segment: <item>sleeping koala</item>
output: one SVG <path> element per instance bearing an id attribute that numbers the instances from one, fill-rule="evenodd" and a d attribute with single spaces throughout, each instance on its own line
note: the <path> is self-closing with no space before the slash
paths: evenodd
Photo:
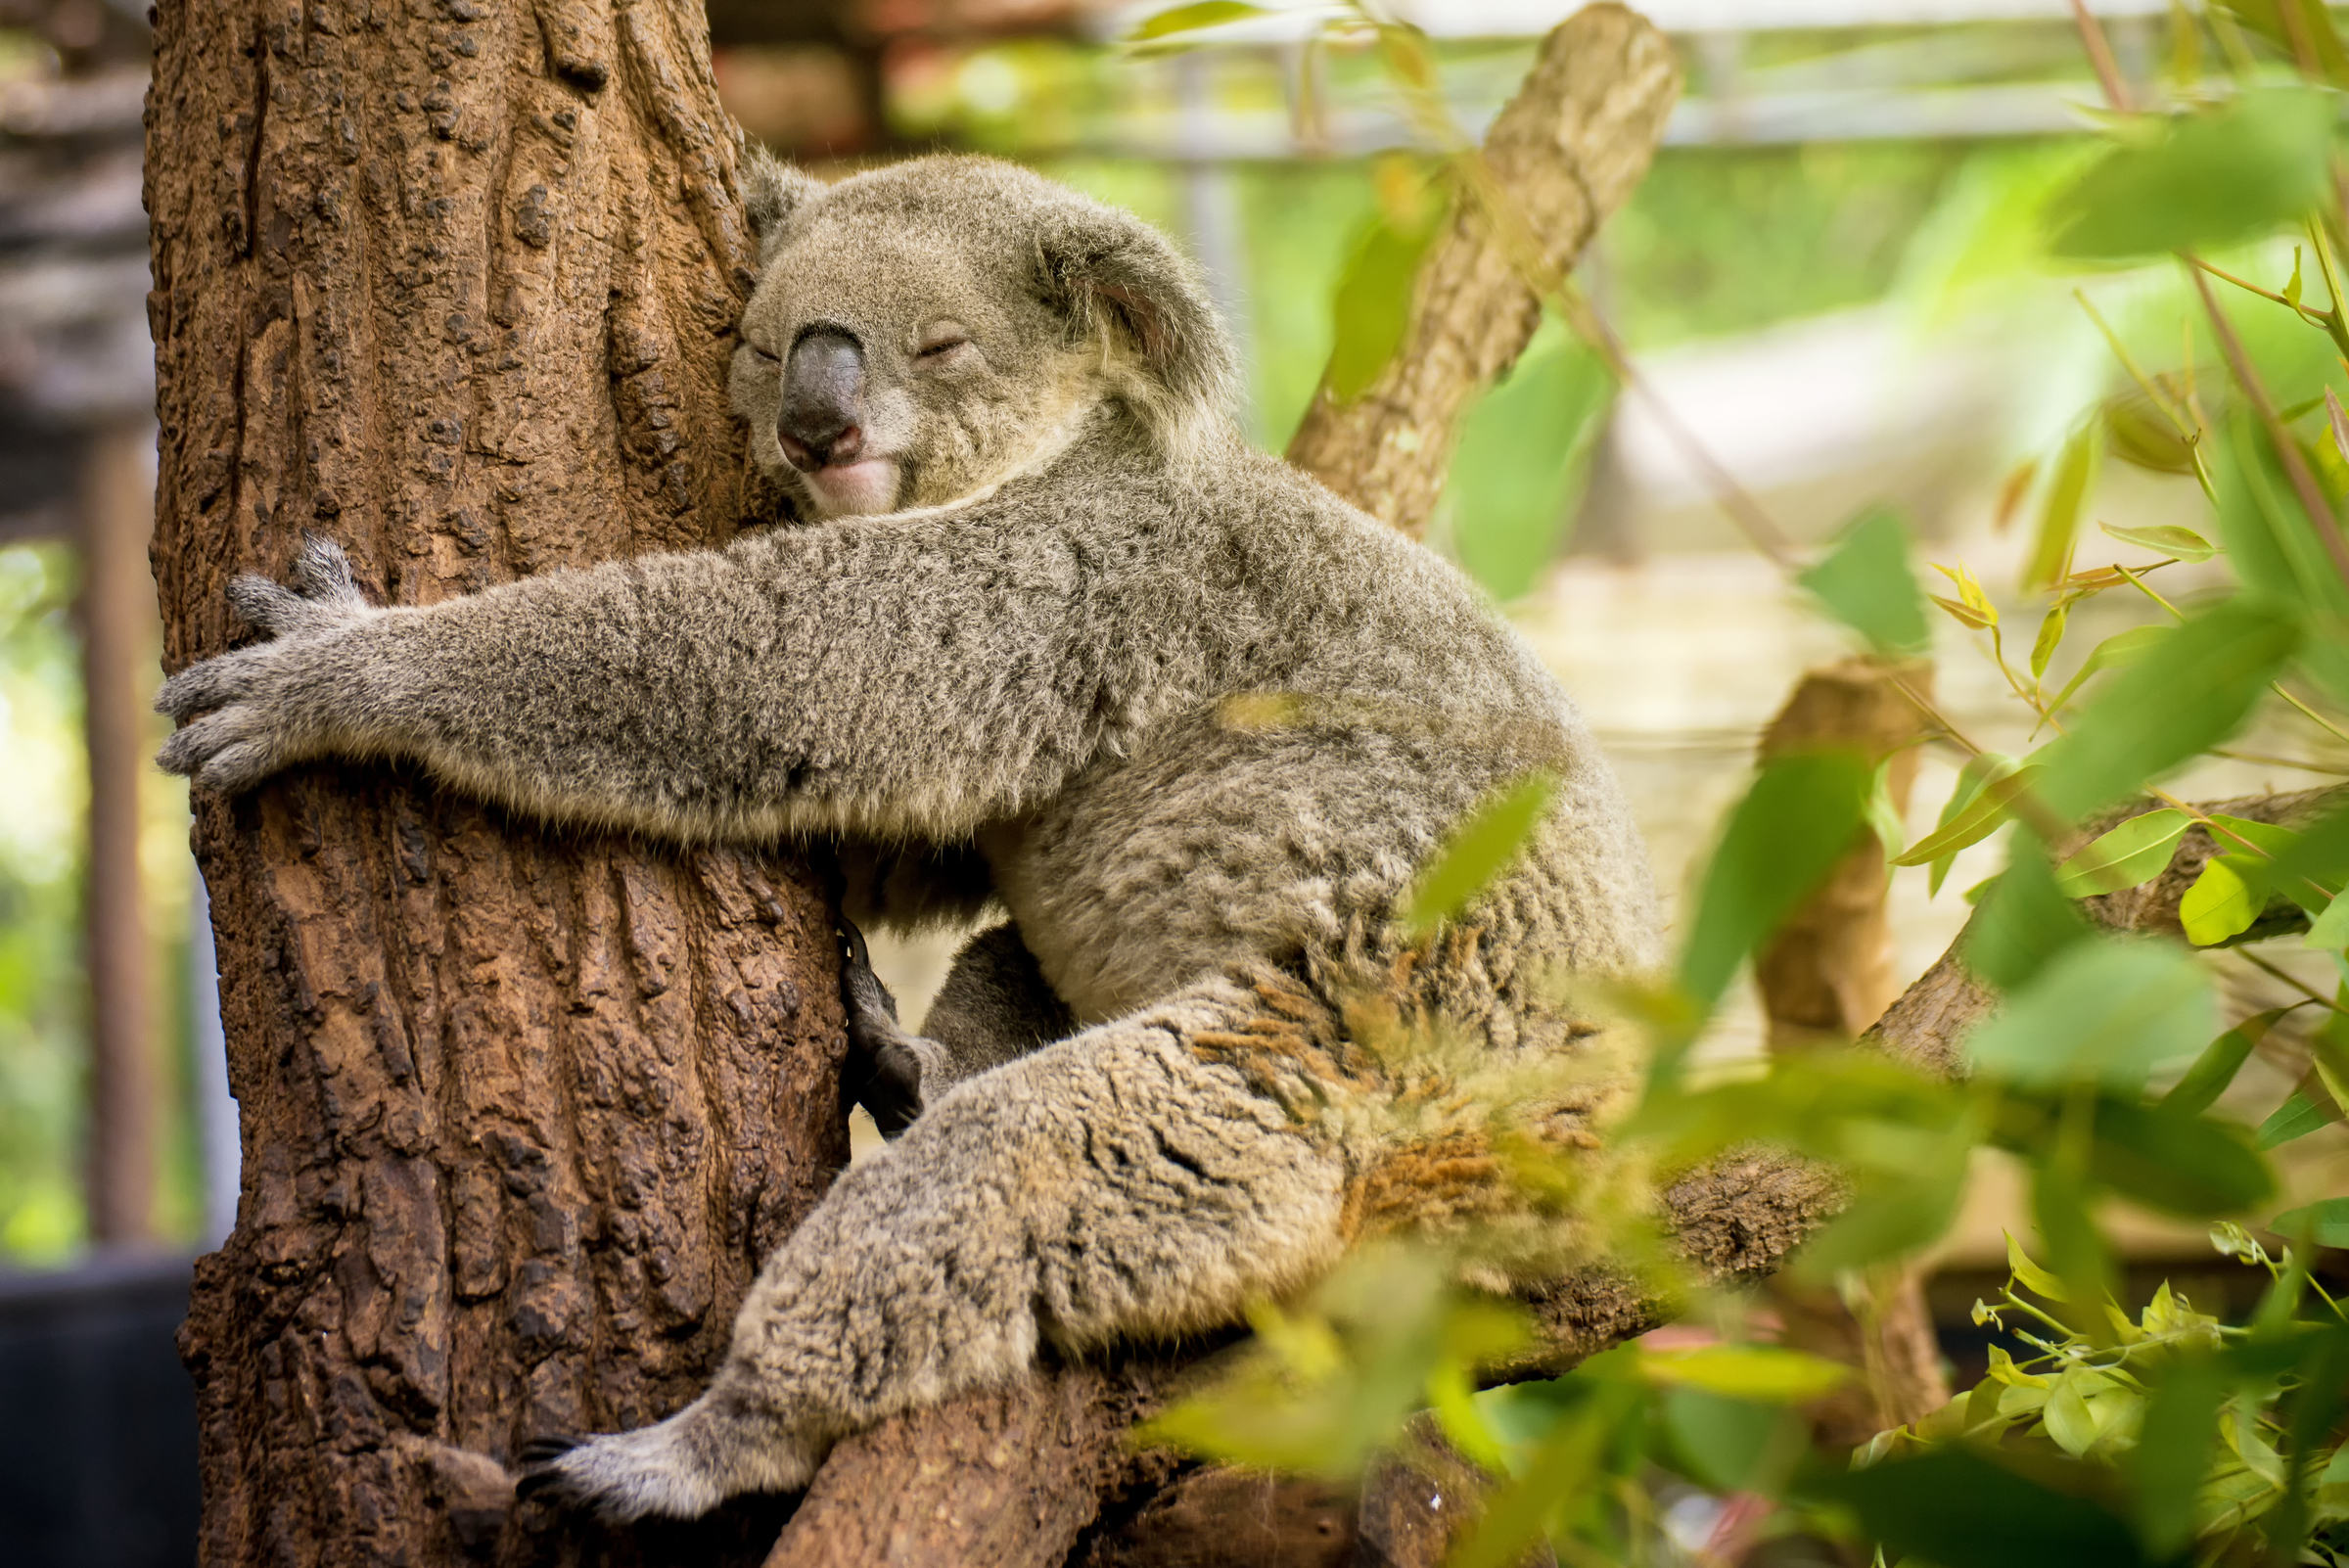
<path id="1" fill-rule="evenodd" d="M 195 665 L 167 682 L 160 706 L 183 722 L 161 761 L 209 790 L 241 790 L 307 758 L 399 758 L 521 811 L 692 840 L 809 836 L 872 846 L 849 912 L 886 924 L 998 908 L 1010 918 L 972 943 L 920 1037 L 897 1029 L 869 990 L 855 1013 L 901 1138 L 850 1171 L 763 1268 L 708 1393 L 660 1424 L 544 1454 L 532 1480 L 616 1517 L 698 1514 L 737 1492 L 800 1488 L 839 1437 L 902 1409 L 1020 1373 L 1037 1354 L 1225 1324 L 1250 1301 L 1302 1287 L 1367 1233 L 1524 1226 L 1495 1269 L 1532 1268 L 1574 1217 L 1542 1211 L 1510 1179 L 1512 1139 L 1581 1146 L 1618 1089 L 1558 982 L 1650 965 L 1660 931 L 1644 856 L 1616 784 L 1569 701 L 1525 645 L 1453 569 L 1243 440 L 1232 422 L 1233 357 L 1190 266 L 1148 225 L 1016 167 L 983 159 L 933 157 L 823 185 L 766 161 L 751 170 L 762 276 L 744 317 L 732 387 L 756 452 L 811 521 L 710 550 L 558 572 L 422 609 L 370 605 L 331 544 L 303 550 L 293 589 L 247 577 L 233 602 L 268 640 Z M 1456 918 L 1421 936 L 1401 920 L 1415 876 L 1467 812 L 1535 770 L 1555 779 L 1546 817 L 1512 864 Z"/>

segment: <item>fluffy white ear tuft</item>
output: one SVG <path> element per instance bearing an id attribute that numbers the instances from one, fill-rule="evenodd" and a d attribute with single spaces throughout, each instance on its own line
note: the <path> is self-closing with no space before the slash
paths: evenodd
<path id="1" fill-rule="evenodd" d="M 762 267 L 772 259 L 796 213 L 826 189 L 821 181 L 780 161 L 762 147 L 750 147 L 741 169 L 745 208 L 759 246 L 759 263 Z"/>
<path id="2" fill-rule="evenodd" d="M 1079 333 L 1101 332 L 1123 350 L 1133 368 L 1125 399 L 1170 447 L 1195 439 L 1207 425 L 1229 414 L 1237 394 L 1237 358 L 1210 301 L 1196 266 L 1155 229 L 1124 210 L 1089 205 L 1061 217 L 1038 239 L 1038 258 L 1046 296 L 1061 304 Z"/>

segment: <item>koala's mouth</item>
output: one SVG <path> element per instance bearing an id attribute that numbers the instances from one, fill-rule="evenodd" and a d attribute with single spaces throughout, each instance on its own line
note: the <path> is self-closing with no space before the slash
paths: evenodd
<path id="1" fill-rule="evenodd" d="M 901 472 L 897 460 L 886 457 L 867 457 L 852 463 L 827 465 L 800 473 L 818 508 L 828 516 L 884 514 L 896 509 Z"/>

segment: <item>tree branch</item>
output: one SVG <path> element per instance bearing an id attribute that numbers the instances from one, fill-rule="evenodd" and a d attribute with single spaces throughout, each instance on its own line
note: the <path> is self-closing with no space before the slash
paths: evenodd
<path id="1" fill-rule="evenodd" d="M 1438 240 L 1417 277 L 1408 331 L 1396 357 L 1370 388 L 1350 403 L 1335 402 L 1325 380 L 1288 448 L 1288 459 L 1368 512 L 1415 537 L 1422 531 L 1444 486 L 1460 417 L 1482 392 L 1510 369 L 1540 323 L 1541 303 L 1511 250 L 1476 202 L 1463 202 L 1448 233 Z M 1482 153 L 1494 184 L 1559 276 L 1569 274 L 1605 219 L 1624 204 L 1646 171 L 1681 85 L 1677 61 L 1667 40 L 1648 22 L 1619 4 L 1591 4 L 1550 32 L 1527 80 L 1491 127 Z"/>

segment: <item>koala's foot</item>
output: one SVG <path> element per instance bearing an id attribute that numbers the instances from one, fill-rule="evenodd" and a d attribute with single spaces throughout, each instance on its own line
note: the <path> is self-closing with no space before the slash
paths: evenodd
<path id="1" fill-rule="evenodd" d="M 857 927 L 844 919 L 840 928 L 843 945 L 843 992 L 851 1055 L 843 1077 L 853 1098 L 865 1107 L 884 1135 L 894 1137 L 918 1118 L 923 1106 L 923 1064 L 918 1041 L 898 1025 L 896 1000 L 871 968 L 866 941 Z"/>
<path id="2" fill-rule="evenodd" d="M 696 1519 L 737 1493 L 799 1491 L 812 1475 L 813 1461 L 806 1446 L 778 1436 L 764 1422 L 725 1426 L 704 1401 L 654 1426 L 589 1438 L 550 1437 L 525 1444 L 517 1495 L 591 1511 L 608 1523 L 626 1523 L 650 1517 Z"/>

